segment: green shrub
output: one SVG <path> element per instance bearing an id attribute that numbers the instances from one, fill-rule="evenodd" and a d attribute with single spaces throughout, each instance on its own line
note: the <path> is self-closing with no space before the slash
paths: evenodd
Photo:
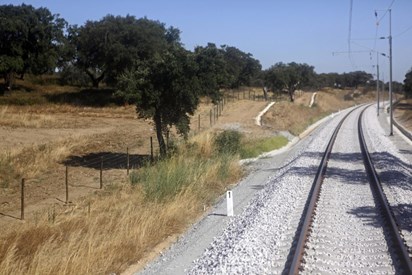
<path id="1" fill-rule="evenodd" d="M 186 158 L 181 155 L 180 156 L 163 159 L 158 162 L 153 166 L 147 166 L 133 172 L 130 177 L 131 183 L 134 185 L 142 183 L 146 198 L 152 201 L 155 200 L 157 201 L 172 197 L 179 193 L 182 189 L 184 187 L 197 182 L 198 178 L 202 175 L 208 165 L 208 161 L 200 159 Z"/>
<path id="2" fill-rule="evenodd" d="M 160 160 L 154 164 L 149 164 L 134 171 L 130 175 L 130 181 L 133 186 L 142 186 L 147 201 L 162 201 L 171 199 L 182 191 L 190 186 L 194 192 L 201 194 L 198 196 L 207 197 L 216 194 L 211 190 L 216 190 L 219 194 L 224 183 L 233 179 L 234 175 L 239 176 L 239 172 L 233 169 L 237 169 L 238 160 L 237 156 L 230 154 L 218 154 L 210 158 L 200 156 L 199 154 L 193 154 L 193 152 L 182 153 L 166 158 Z"/>
<path id="3" fill-rule="evenodd" d="M 238 154 L 241 148 L 241 143 L 242 135 L 240 132 L 233 130 L 226 130 L 216 135 L 214 139 L 214 146 L 218 153 L 225 154 Z"/>

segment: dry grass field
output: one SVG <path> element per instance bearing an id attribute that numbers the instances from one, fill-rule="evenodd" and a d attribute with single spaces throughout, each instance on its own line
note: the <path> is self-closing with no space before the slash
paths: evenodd
<path id="1" fill-rule="evenodd" d="M 99 274 L 118 273 L 145 258 L 153 249 L 174 236 L 182 233 L 189 224 L 201 216 L 205 207 L 209 205 L 232 184 L 238 181 L 242 174 L 237 158 L 232 156 L 215 156 L 212 146 L 214 132 L 229 129 L 241 131 L 249 140 L 272 136 L 278 130 L 288 130 L 295 134 L 299 133 L 311 123 L 327 114 L 352 105 L 370 100 L 373 96 L 361 93 L 354 98 L 351 91 L 324 90 L 318 93 L 316 105 L 309 109 L 310 93 L 304 93 L 293 103 L 282 101 L 276 103 L 263 118 L 264 127 L 258 127 L 253 119 L 269 103 L 249 99 L 249 89 L 235 93 L 227 92 L 228 99 L 219 118 L 211 124 L 210 115 L 212 104 L 205 99 L 192 119 L 192 130 L 188 145 L 172 134 L 172 138 L 178 146 L 181 154 L 153 165 L 146 164 L 150 154 L 150 137 L 154 136 L 151 122 L 137 119 L 134 107 L 111 102 L 108 92 L 103 91 L 103 101 L 93 102 L 93 94 L 100 91 L 83 91 L 77 88 L 48 85 L 35 85 L 27 87 L 20 83 L 20 92 L 0 98 L 0 223 L 3 231 L 0 237 L 0 274 Z M 25 221 L 20 220 L 20 180 L 26 178 L 25 193 Z M 151 195 L 151 188 L 161 182 L 178 184 L 157 186 L 165 189 L 165 194 L 174 193 L 170 198 Z M 67 165 L 69 174 L 69 204 L 65 200 L 65 175 Z M 130 157 L 131 175 L 126 174 L 126 151 L 128 147 Z M 100 177 L 100 167 L 103 156 L 103 189 L 99 189 Z M 261 90 L 250 90 L 257 95 Z M 90 96 L 86 103 L 82 98 Z"/>

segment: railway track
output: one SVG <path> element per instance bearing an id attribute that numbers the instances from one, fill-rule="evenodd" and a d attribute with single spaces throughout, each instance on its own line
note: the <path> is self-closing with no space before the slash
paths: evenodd
<path id="1" fill-rule="evenodd" d="M 371 108 L 361 106 L 352 110 L 346 110 L 333 117 L 304 139 L 289 153 L 278 168 L 269 169 L 274 172 L 243 212 L 235 215 L 230 221 L 222 234 L 216 237 L 202 255 L 196 259 L 188 271 L 188 274 L 379 274 L 412 274 L 409 251 L 405 246 L 404 241 L 412 248 L 412 208 L 411 204 L 412 190 L 410 179 L 412 175 L 409 157 L 410 148 L 403 145 L 395 144 L 386 135 L 381 123 Z M 366 171 L 364 156 L 369 148 L 374 165 Z M 381 180 L 371 185 L 370 175 L 374 174 L 375 168 L 379 173 Z M 363 107 L 367 110 L 364 128 L 360 124 Z M 365 138 L 368 148 L 359 144 Z M 322 166 L 318 163 L 322 157 Z"/>
<path id="2" fill-rule="evenodd" d="M 304 213 L 303 221 L 296 237 L 283 273 L 295 274 L 300 273 L 348 273 L 389 273 L 412 274 L 412 265 L 408 250 L 400 234 L 399 228 L 384 193 L 380 182 L 368 152 L 362 128 L 362 114 L 367 107 L 355 109 L 344 117 L 336 128 L 324 154 L 311 190 Z M 352 131 L 351 139 L 346 141 L 347 135 L 339 136 L 340 131 Z M 335 140 L 339 140 L 334 147 Z"/>

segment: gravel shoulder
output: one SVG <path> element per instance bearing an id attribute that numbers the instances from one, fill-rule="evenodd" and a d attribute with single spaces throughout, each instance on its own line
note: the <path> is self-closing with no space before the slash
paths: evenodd
<path id="1" fill-rule="evenodd" d="M 295 139 L 288 148 L 273 152 L 255 160 L 244 162 L 249 172 L 247 176 L 232 189 L 234 201 L 235 217 L 226 217 L 226 201 L 224 196 L 212 207 L 206 210 L 204 216 L 190 228 L 186 234 L 178 239 L 171 247 L 160 253 L 158 257 L 142 270 L 129 270 L 126 274 L 238 274 L 251 273 L 255 274 L 282 273 L 289 258 L 289 253 L 304 205 L 305 200 L 320 160 L 319 156 L 324 149 L 335 126 L 345 112 L 329 117 L 307 135 L 302 135 L 300 140 Z M 387 115 L 383 113 L 378 119 L 374 110 L 371 106 L 366 113 L 365 124 L 368 146 L 372 152 L 375 164 L 383 179 L 384 188 L 389 200 L 401 222 L 402 230 L 406 240 L 410 243 L 412 239 L 410 226 L 412 189 L 411 184 L 411 145 L 397 135 L 390 137 L 384 132 L 388 128 Z M 384 270 L 391 270 L 390 266 Z"/>
<path id="2" fill-rule="evenodd" d="M 326 128 L 324 135 L 331 135 L 331 128 L 323 126 L 330 121 L 330 117 L 323 119 L 322 127 L 316 128 L 310 127 L 299 142 L 293 141 L 294 146 L 287 150 L 283 149 L 266 155 L 256 160 L 247 163 L 248 175 L 232 189 L 234 201 L 234 207 L 235 217 L 226 217 L 226 201 L 224 197 L 220 198 L 216 205 L 207 211 L 201 220 L 193 225 L 188 232 L 168 249 L 160 254 L 158 258 L 148 265 L 139 273 L 134 274 L 182 274 L 188 272 L 196 274 L 198 271 L 191 271 L 194 261 L 199 258 L 205 259 L 204 254 L 210 247 L 210 243 L 216 243 L 216 237 L 223 238 L 232 230 L 238 230 L 242 227 L 241 223 L 246 220 L 250 221 L 261 206 L 258 201 L 265 201 L 271 197 L 275 200 L 279 199 L 273 193 L 280 195 L 284 191 L 276 191 L 283 188 L 290 189 L 278 204 L 280 208 L 289 195 L 296 196 L 296 190 L 299 190 L 302 182 L 298 180 L 296 184 L 290 186 L 291 179 L 283 175 L 293 165 L 299 167 L 307 160 L 301 159 L 301 163 L 296 163 L 297 160 L 313 141 L 314 136 L 318 134 L 319 128 Z M 291 225 L 286 223 L 284 230 L 289 231 L 288 238 L 293 239 L 293 231 L 288 228 L 295 228 L 297 222 L 298 224 L 302 206 L 299 199 L 295 199 L 296 207 L 283 207 L 284 211 L 295 210 L 295 215 L 291 215 L 293 221 Z M 312 174 L 316 172 L 318 159 L 309 156 L 305 157 L 314 160 Z M 312 176 L 308 173 L 306 187 L 310 186 Z M 218 270 L 204 270 L 200 274 L 214 273 Z M 274 184 L 276 177 L 284 178 L 280 183 Z M 283 242 L 285 250 L 289 249 L 288 244 L 291 240 Z M 303 195 L 307 191 L 305 187 L 298 193 Z M 279 255 L 286 261 L 286 255 Z M 283 269 L 283 264 L 277 268 Z M 299 174 L 298 168 L 294 171 Z M 133 274 L 129 271 L 124 274 Z M 319 146 L 314 145 L 313 150 Z M 279 233 L 278 237 L 282 237 Z"/>
<path id="3" fill-rule="evenodd" d="M 411 221 L 412 213 L 412 143 L 402 136 L 400 132 L 394 126 L 394 135 L 389 137 L 389 125 L 387 113 L 381 112 L 379 117 L 376 116 L 376 108 L 369 108 L 366 112 L 368 123 L 365 130 L 367 136 L 368 146 L 375 168 L 379 174 L 385 194 L 392 208 L 399 225 L 405 241 L 409 247 L 412 247 L 412 223 Z"/>

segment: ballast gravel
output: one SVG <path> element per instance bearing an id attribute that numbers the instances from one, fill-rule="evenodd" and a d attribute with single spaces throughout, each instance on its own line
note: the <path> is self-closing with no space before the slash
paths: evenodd
<path id="1" fill-rule="evenodd" d="M 384 224 L 376 207 L 366 174 L 359 144 L 357 130 L 358 115 L 363 108 L 354 111 L 344 122 L 339 132 L 329 160 L 312 224 L 311 234 L 308 240 L 306 253 L 304 257 L 303 274 L 391 274 L 395 273 L 393 262 L 386 242 L 383 228 Z"/>
<path id="2" fill-rule="evenodd" d="M 368 150 L 371 152 L 371 157 L 374 164 L 375 168 L 378 173 L 386 196 L 395 216 L 404 238 L 409 248 L 412 248 L 412 145 L 398 136 L 396 131 L 393 137 L 389 137 L 388 132 L 389 127 L 388 120 L 388 113 L 380 112 L 379 118 L 376 114 L 376 108 L 370 106 L 365 112 L 364 134 L 367 141 Z"/>
<path id="3" fill-rule="evenodd" d="M 188 274 L 278 274 L 284 271 L 293 241 L 313 179 L 315 175 L 323 152 L 342 114 L 341 113 L 321 127 L 307 139 L 309 143 L 287 161 L 285 166 L 277 170 L 269 181 L 250 203 L 243 213 L 234 217 L 221 235 L 215 238 L 210 246 L 199 259 L 194 262 L 194 267 L 188 271 Z"/>
<path id="4" fill-rule="evenodd" d="M 154 263 L 150 264 L 141 274 L 277 274 L 286 273 L 294 240 L 314 177 L 326 146 L 337 124 L 349 110 L 345 110 L 324 123 L 294 147 L 282 164 L 276 165 L 269 164 L 277 158 L 272 156 L 249 165 L 252 170 L 266 171 L 266 175 L 273 175 L 266 181 L 262 175 L 258 184 L 254 178 L 252 187 L 261 189 L 250 202 L 241 207 L 242 212 L 236 212 L 234 217 L 226 217 L 223 222 L 211 224 L 203 230 L 204 224 L 214 217 L 221 217 L 222 213 L 210 213 L 207 218 L 194 225 L 194 231 L 201 231 L 195 234 L 190 232 Z M 358 142 L 353 129 L 343 129 L 340 143 L 346 148 L 338 148 L 336 159 L 331 161 L 330 166 L 337 173 L 325 184 L 329 185 L 321 192 L 334 198 L 333 203 L 323 198 L 319 204 L 326 206 L 325 212 L 315 218 L 316 222 L 323 223 L 331 219 L 337 221 L 314 233 L 311 237 L 319 237 L 318 242 L 309 245 L 311 251 L 316 250 L 317 255 L 307 257 L 304 273 L 336 274 L 352 274 L 361 273 L 380 274 L 395 273 L 382 232 L 379 218 L 373 210 L 374 204 L 366 194 L 368 188 L 359 166 L 360 154 L 355 147 Z M 378 122 L 373 108 L 369 108 L 365 114 L 365 138 L 373 152 L 372 156 L 383 178 L 388 168 L 396 173 L 393 179 L 387 174 L 384 186 L 389 198 L 399 210 L 398 217 L 404 219 L 404 228 L 411 225 L 410 218 L 408 223 L 405 217 L 412 217 L 412 210 L 406 205 L 412 205 L 411 168 L 410 162 L 400 153 L 388 138 L 382 126 L 382 116 Z M 214 232 L 215 236 L 208 247 L 203 251 L 204 241 L 201 234 L 209 234 Z M 187 243 L 198 243 L 201 249 L 186 251 Z M 193 254 L 199 256 L 191 263 L 183 262 L 185 257 L 192 259 Z M 362 223 L 368 229 L 355 236 L 362 227 Z M 330 232 L 341 240 L 337 242 L 330 237 Z M 352 183 L 348 183 L 344 179 L 348 174 Z M 241 185 L 248 185 L 249 176 Z M 336 184 L 338 189 L 328 189 Z M 246 197 L 239 200 L 249 201 Z M 364 190 L 359 194 L 359 187 Z"/>

